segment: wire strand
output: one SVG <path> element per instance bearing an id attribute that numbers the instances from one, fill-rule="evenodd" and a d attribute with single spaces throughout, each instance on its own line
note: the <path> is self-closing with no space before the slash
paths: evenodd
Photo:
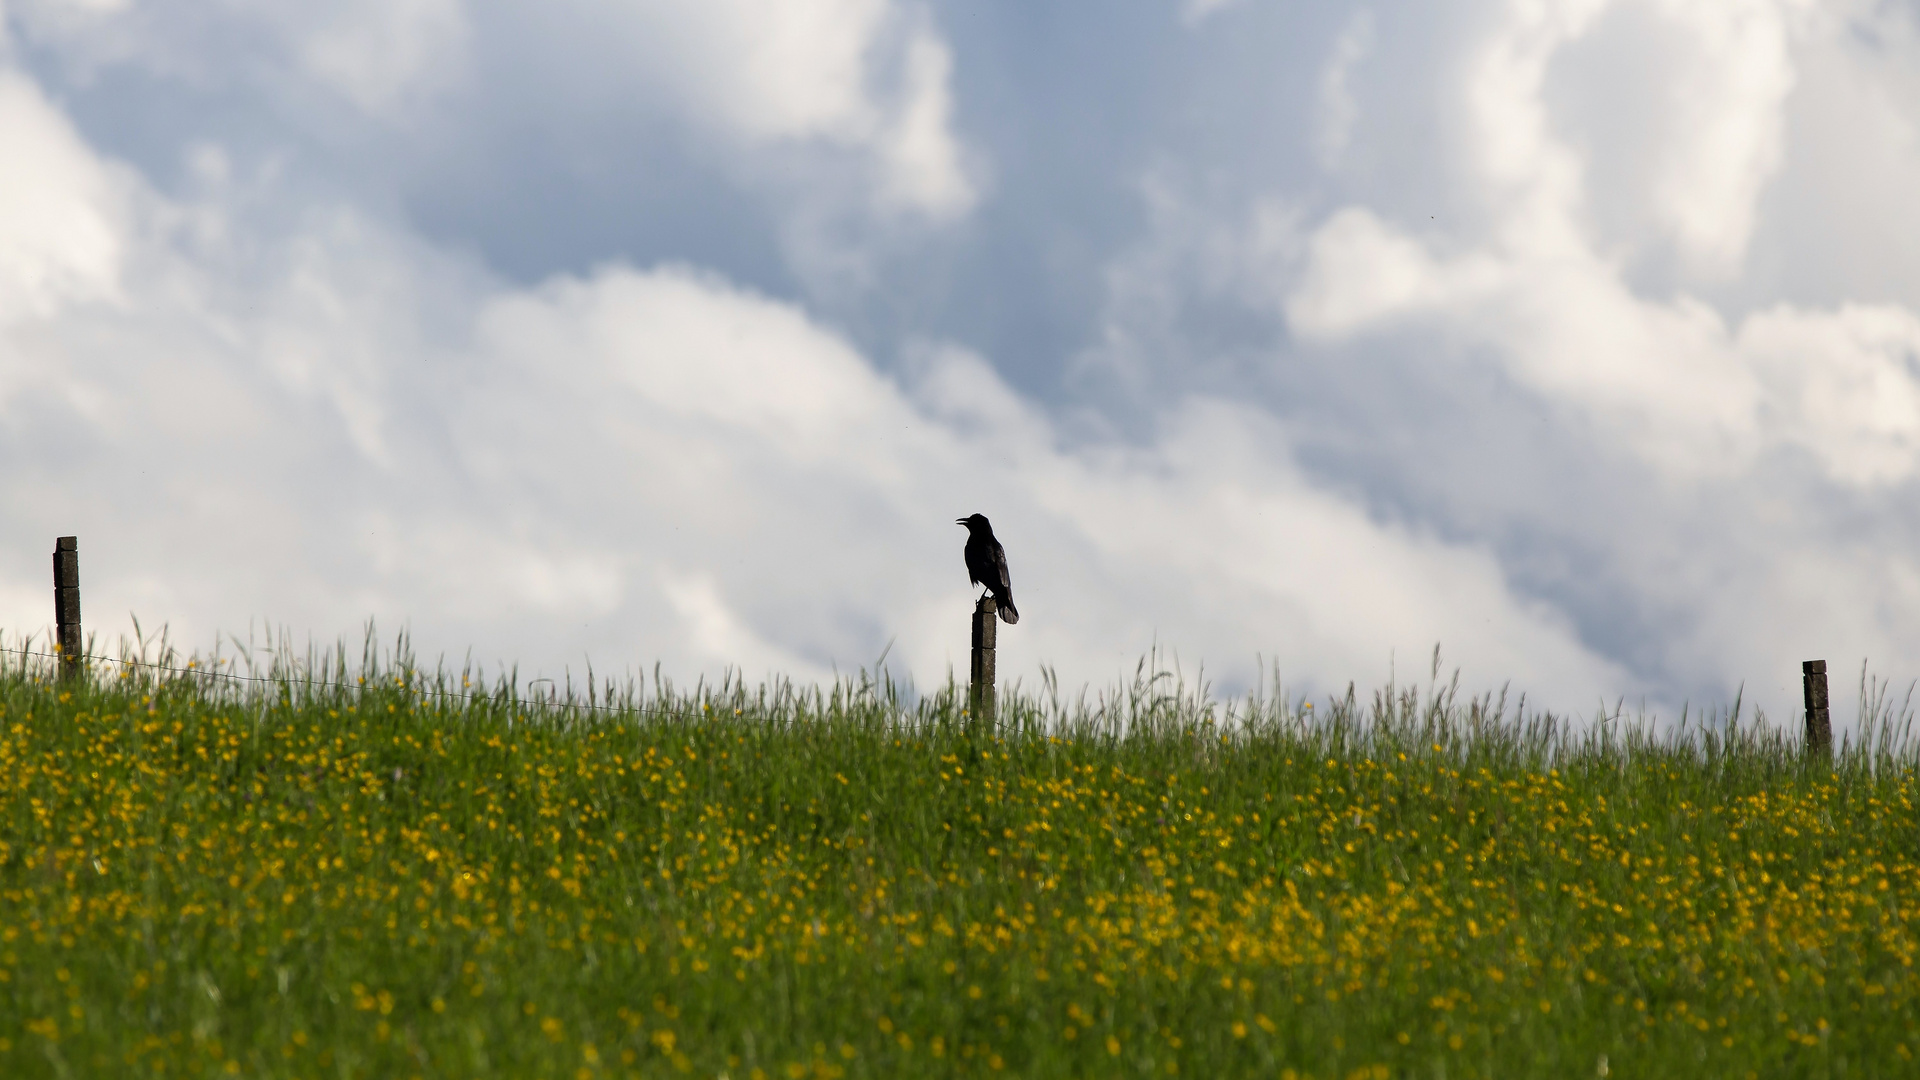
<path id="1" fill-rule="evenodd" d="M 59 653 L 0 647 L 0 652 L 18 655 L 60 660 L 89 660 L 135 668 L 144 668 L 184 675 L 195 675 L 256 683 L 277 683 L 293 681 L 192 667 L 183 668 L 144 661 L 133 661 L 111 657 L 86 654 L 74 657 Z M 610 712 L 632 711 L 629 707 L 583 703 L 570 697 L 564 702 L 552 697 L 546 700 L 511 698 L 516 706 L 530 704 Z M 425 696 L 458 699 L 469 703 L 477 699 L 474 694 L 422 688 L 406 688 L 409 692 Z M 364 692 L 369 688 L 364 681 L 354 684 L 321 681 L 307 678 L 304 685 Z"/>

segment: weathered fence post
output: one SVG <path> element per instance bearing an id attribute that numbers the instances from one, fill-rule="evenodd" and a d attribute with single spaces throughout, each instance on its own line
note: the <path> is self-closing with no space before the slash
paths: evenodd
<path id="1" fill-rule="evenodd" d="M 57 537 L 53 560 L 57 637 L 62 679 L 70 679 L 79 673 L 84 645 L 82 630 L 77 547 L 77 537 Z"/>
<path id="2" fill-rule="evenodd" d="M 997 605 L 990 594 L 980 599 L 973 615 L 971 665 L 969 700 L 972 718 L 992 722 L 995 711 L 995 653 Z"/>
<path id="3" fill-rule="evenodd" d="M 1803 690 L 1806 720 L 1806 750 L 1810 753 L 1831 754 L 1831 732 L 1826 664 L 1824 660 L 1803 661 Z"/>

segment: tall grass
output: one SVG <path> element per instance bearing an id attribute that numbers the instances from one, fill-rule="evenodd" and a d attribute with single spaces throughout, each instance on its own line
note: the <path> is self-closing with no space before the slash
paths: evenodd
<path id="1" fill-rule="evenodd" d="M 142 641 L 64 684 L 42 658 L 0 654 L 0 1074 L 331 1076 L 896 1076 L 902 1074 L 1301 1076 L 1915 1075 L 1920 989 L 1912 970 L 1920 892 L 1911 711 L 1876 682 L 1863 684 L 1861 721 L 1830 758 L 1803 754 L 1796 735 L 1732 708 L 1663 726 L 1626 716 L 1571 720 L 1460 692 L 1434 665 L 1426 682 L 1307 703 L 1275 688 L 1223 703 L 1148 658 L 1129 685 L 1063 698 L 1050 678 L 1035 692 L 1004 689 L 993 724 L 967 715 L 962 687 L 915 694 L 879 670 L 814 688 L 776 680 L 521 682 L 515 674 L 415 665 L 402 639 L 390 648 L 294 652 L 283 639 L 227 657 L 187 658 Z"/>

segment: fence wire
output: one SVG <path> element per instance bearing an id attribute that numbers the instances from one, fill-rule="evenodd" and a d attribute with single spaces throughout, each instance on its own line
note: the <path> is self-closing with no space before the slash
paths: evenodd
<path id="1" fill-rule="evenodd" d="M 197 661 L 189 661 L 186 667 L 84 653 L 74 659 L 62 653 L 0 646 L 0 653 L 59 661 L 72 659 L 119 665 L 126 668 L 230 680 L 235 682 L 274 685 L 286 684 L 365 693 L 370 688 L 364 679 L 356 683 L 336 682 L 314 677 L 309 671 L 295 675 L 269 676 L 250 675 L 198 666 Z M 515 706 L 579 709 L 601 712 L 625 713 L 634 711 L 633 705 L 603 705 L 581 701 L 571 691 L 566 698 L 551 697 L 547 699 L 510 697 Z M 485 695 L 404 684 L 394 688 L 425 697 L 456 700 L 467 704 L 495 699 Z"/>

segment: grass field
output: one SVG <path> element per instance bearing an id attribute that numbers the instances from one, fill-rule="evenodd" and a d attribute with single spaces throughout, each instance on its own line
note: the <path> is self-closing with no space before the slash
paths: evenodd
<path id="1" fill-rule="evenodd" d="M 1276 1077 L 1887 1077 L 1920 1075 L 1920 985 L 1914 972 L 1920 881 L 1914 752 L 1886 729 L 1819 762 L 1764 726 L 1709 724 L 1655 736 L 1624 722 L 1568 727 L 1433 686 L 1309 704 L 1274 698 L 1219 706 L 1157 678 L 1093 704 L 1003 695 L 997 729 L 969 722 L 950 691 L 911 701 L 871 681 L 825 690 L 651 687 L 544 706 L 388 661 L 332 658 L 245 683 L 101 666 L 90 683 L 62 686 L 16 657 L 0 674 L 0 1076 L 938 1077 L 942 1075 Z"/>

